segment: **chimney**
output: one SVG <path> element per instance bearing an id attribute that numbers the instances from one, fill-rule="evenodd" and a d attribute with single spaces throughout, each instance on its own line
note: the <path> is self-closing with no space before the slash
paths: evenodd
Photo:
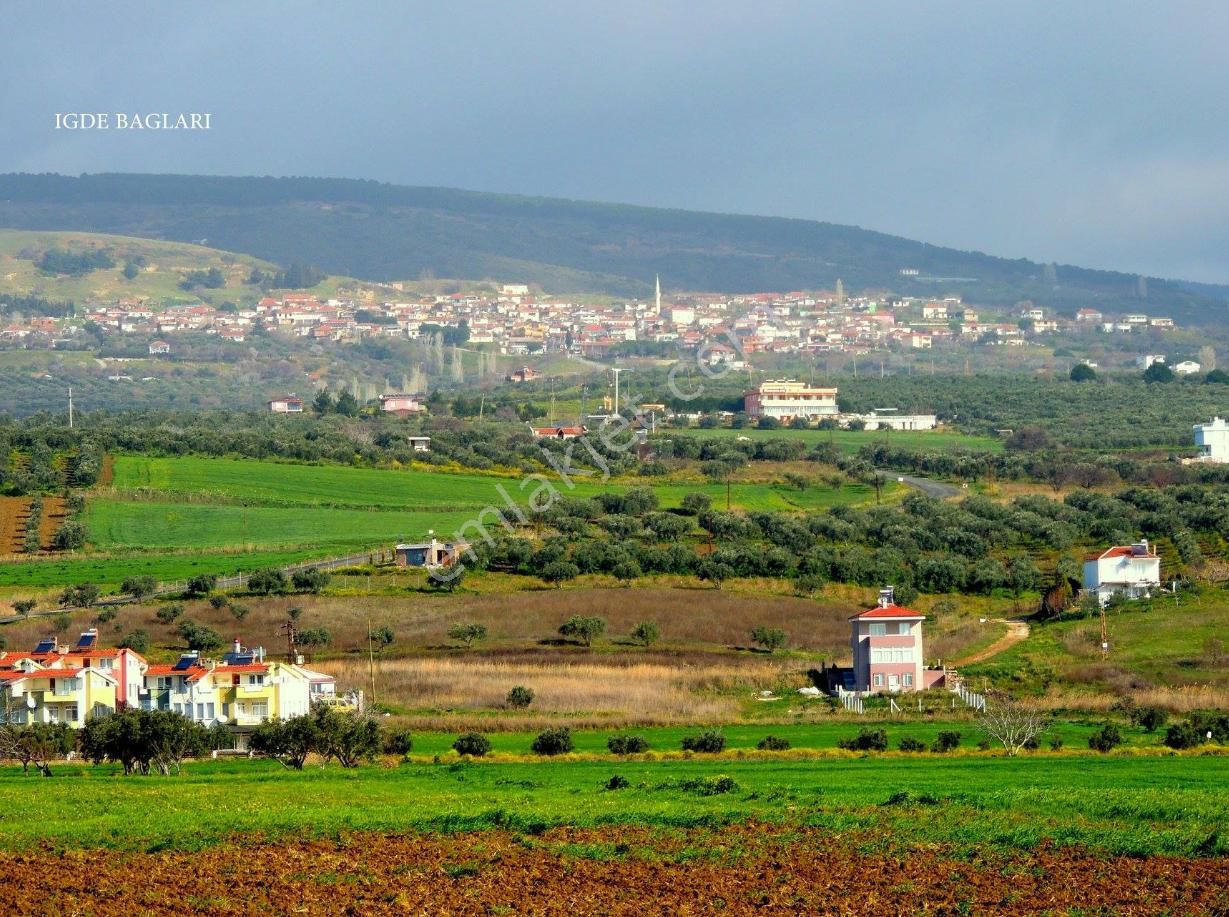
<path id="1" fill-rule="evenodd" d="M 894 604 L 894 587 L 889 586 L 880 590 L 879 592 L 878 607 L 883 608 Z"/>

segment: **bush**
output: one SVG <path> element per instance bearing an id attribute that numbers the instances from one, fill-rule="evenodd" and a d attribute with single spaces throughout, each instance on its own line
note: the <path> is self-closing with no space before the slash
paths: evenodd
<path id="1" fill-rule="evenodd" d="M 939 753 L 945 753 L 959 747 L 961 739 L 961 734 L 956 731 L 949 731 L 945 730 L 939 732 L 932 746 L 932 751 Z"/>
<path id="2" fill-rule="evenodd" d="M 171 624 L 184 613 L 185 607 L 182 603 L 168 603 L 158 609 L 155 613 L 155 617 L 160 623 L 167 624 Z"/>
<path id="3" fill-rule="evenodd" d="M 787 739 L 771 735 L 766 736 L 757 743 L 757 749 L 763 751 L 782 751 L 791 749 L 791 744 Z"/>
<path id="4" fill-rule="evenodd" d="M 220 610 L 226 607 L 231 603 L 228 597 L 224 595 L 212 595 L 209 599 L 209 603 L 212 608 L 216 610 Z"/>
<path id="5" fill-rule="evenodd" d="M 628 788 L 631 784 L 626 778 L 619 775 L 614 775 L 606 782 L 605 789 L 612 791 Z"/>
<path id="6" fill-rule="evenodd" d="M 218 578 L 215 574 L 203 573 L 192 577 L 186 582 L 185 595 L 192 596 L 201 596 L 208 595 L 215 588 Z"/>
<path id="7" fill-rule="evenodd" d="M 491 742 L 487 737 L 478 733 L 471 732 L 460 735 L 451 747 L 459 754 L 475 757 L 481 757 L 487 755 L 491 749 Z"/>
<path id="8" fill-rule="evenodd" d="M 588 617 L 573 615 L 569 620 L 559 627 L 560 636 L 578 640 L 586 647 L 591 646 L 594 639 L 604 633 L 606 626 L 606 621 L 600 617 Z"/>
<path id="9" fill-rule="evenodd" d="M 120 648 L 128 648 L 139 654 L 144 654 L 148 652 L 150 645 L 150 636 L 148 632 L 142 629 L 138 629 L 124 636 L 116 645 Z"/>
<path id="10" fill-rule="evenodd" d="M 252 572 L 248 579 L 248 588 L 252 593 L 264 595 L 286 592 L 289 586 L 286 576 L 280 569 L 265 569 Z"/>
<path id="11" fill-rule="evenodd" d="M 475 640 L 484 640 L 487 636 L 487 630 L 484 625 L 476 623 L 456 623 L 451 625 L 447 633 L 450 639 L 461 641 L 468 650 Z"/>
<path id="12" fill-rule="evenodd" d="M 838 741 L 838 747 L 848 750 L 861 751 L 886 751 L 888 747 L 887 735 L 884 729 L 872 729 L 863 727 L 859 732 L 857 736 L 851 739 L 842 739 Z"/>
<path id="13" fill-rule="evenodd" d="M 533 690 L 523 686 L 517 685 L 512 688 L 506 696 L 506 704 L 515 709 L 522 709 L 526 708 L 531 704 L 535 697 L 535 693 Z"/>
<path id="14" fill-rule="evenodd" d="M 1061 736 L 1055 735 L 1050 738 L 1049 743 L 1050 750 L 1057 751 L 1062 749 L 1064 743 Z"/>
<path id="15" fill-rule="evenodd" d="M 615 735 L 610 737 L 607 742 L 608 749 L 612 754 L 625 755 L 642 753 L 648 750 L 649 746 L 647 740 L 640 736 L 628 735 Z"/>
<path id="16" fill-rule="evenodd" d="M 660 636 L 660 631 L 656 623 L 652 621 L 645 621 L 636 625 L 631 634 L 632 637 L 646 647 L 650 646 L 657 642 Z"/>
<path id="17" fill-rule="evenodd" d="M 739 787 L 734 779 L 727 775 L 715 775 L 710 777 L 694 778 L 683 781 L 679 784 L 680 789 L 703 796 L 721 795 L 736 791 Z"/>
<path id="18" fill-rule="evenodd" d="M 1205 741 L 1204 734 L 1197 730 L 1190 722 L 1185 723 L 1169 725 L 1164 740 L 1164 744 L 1172 749 L 1181 750 L 1197 747 Z"/>
<path id="19" fill-rule="evenodd" d="M 903 752 L 920 752 L 925 751 L 926 747 L 925 743 L 920 740 L 910 736 L 905 736 L 900 739 L 898 745 L 899 749 Z"/>
<path id="20" fill-rule="evenodd" d="M 387 734 L 383 743 L 385 753 L 406 757 L 412 750 L 413 746 L 412 736 L 409 730 L 394 730 Z"/>
<path id="21" fill-rule="evenodd" d="M 1088 739 L 1088 746 L 1092 749 L 1102 753 L 1107 753 L 1123 742 L 1119 729 L 1114 724 L 1105 724 L 1101 729 L 1091 734 Z"/>
<path id="22" fill-rule="evenodd" d="M 531 749 L 535 754 L 544 755 L 554 755 L 571 752 L 574 746 L 570 730 L 567 726 L 548 729 L 539 734 L 532 744 Z"/>
<path id="23" fill-rule="evenodd" d="M 779 628 L 761 627 L 753 628 L 751 635 L 753 642 L 763 647 L 770 653 L 785 646 L 788 642 L 788 637 L 785 631 Z"/>
<path id="24" fill-rule="evenodd" d="M 721 752 L 725 748 L 726 739 L 721 732 L 714 730 L 708 730 L 697 735 L 684 737 L 681 744 L 683 750 L 696 752 L 711 753 Z"/>
<path id="25" fill-rule="evenodd" d="M 292 586 L 295 592 L 318 594 L 326 587 L 331 579 L 331 575 L 327 572 L 315 568 L 297 571 L 291 577 Z"/>
<path id="26" fill-rule="evenodd" d="M 1140 726 L 1147 732 L 1151 733 L 1166 723 L 1168 719 L 1168 713 L 1164 709 L 1156 707 L 1142 707 L 1132 711 L 1131 720 L 1133 724 Z"/>

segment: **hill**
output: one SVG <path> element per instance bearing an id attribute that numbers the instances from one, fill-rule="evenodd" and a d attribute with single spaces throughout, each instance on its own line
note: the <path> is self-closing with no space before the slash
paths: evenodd
<path id="1" fill-rule="evenodd" d="M 253 270 L 274 271 L 276 265 L 250 256 L 226 252 L 198 245 L 88 232 L 43 232 L 0 229 L 0 293 L 59 302 L 111 301 L 122 298 L 149 299 L 162 304 L 219 304 L 228 300 L 249 301 L 260 294 L 260 286 L 247 283 Z M 74 273 L 57 273 L 40 269 L 39 263 L 48 252 L 105 253 L 112 265 Z M 221 273 L 222 286 L 193 285 L 187 290 L 182 285 L 196 272 L 208 272 L 215 269 Z M 133 263 L 136 274 L 127 278 L 123 268 Z"/>
<path id="2" fill-rule="evenodd" d="M 427 276 L 504 279 L 539 283 L 548 290 L 648 296 L 657 273 L 670 289 L 746 291 L 831 287 L 840 277 L 848 290 L 877 288 L 918 295 L 955 294 L 990 305 L 1027 299 L 1068 312 L 1088 304 L 1116 310 L 1157 311 L 1185 322 L 1219 319 L 1229 288 L 1151 278 L 1142 286 L 1133 275 L 959 251 L 849 226 L 803 220 L 695 212 L 335 179 L 106 174 L 79 176 L 10 174 L 0 176 L 0 226 L 28 229 L 74 229 L 176 240 L 208 239 L 211 244 L 284 264 L 294 261 L 309 262 L 329 272 L 380 281 Z"/>

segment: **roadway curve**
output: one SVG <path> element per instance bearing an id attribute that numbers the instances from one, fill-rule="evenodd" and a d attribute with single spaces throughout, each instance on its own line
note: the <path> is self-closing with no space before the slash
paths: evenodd
<path id="1" fill-rule="evenodd" d="M 938 499 L 943 499 L 960 496 L 963 492 L 960 487 L 926 478 L 905 474 L 895 473 L 888 470 L 881 473 L 894 477 L 900 482 L 919 490 L 931 497 Z"/>

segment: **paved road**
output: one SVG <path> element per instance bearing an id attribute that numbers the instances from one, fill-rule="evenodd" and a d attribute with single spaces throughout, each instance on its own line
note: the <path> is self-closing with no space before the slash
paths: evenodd
<path id="1" fill-rule="evenodd" d="M 959 496 L 963 493 L 962 488 L 957 486 L 911 475 L 897 473 L 887 470 L 882 473 L 922 492 L 937 499 L 944 499 Z"/>

